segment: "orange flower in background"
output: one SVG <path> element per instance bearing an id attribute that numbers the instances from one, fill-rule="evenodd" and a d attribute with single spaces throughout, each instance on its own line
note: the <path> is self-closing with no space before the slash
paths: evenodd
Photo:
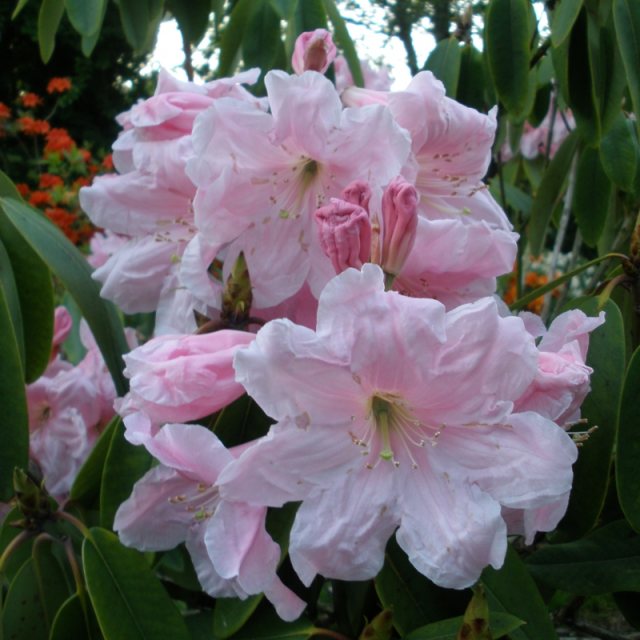
<path id="1" fill-rule="evenodd" d="M 39 183 L 39 187 L 42 189 L 48 189 L 59 186 L 62 186 L 64 183 L 63 179 L 59 176 L 47 173 L 40 174 Z"/>
<path id="2" fill-rule="evenodd" d="M 18 191 L 23 198 L 25 198 L 29 195 L 30 191 L 30 189 L 28 185 L 24 183 L 16 183 L 15 185 Z"/>
<path id="3" fill-rule="evenodd" d="M 71 82 L 70 78 L 66 77 L 53 77 L 49 82 L 47 86 L 47 91 L 49 94 L 58 93 L 62 93 L 67 91 L 71 89 Z"/>
<path id="4" fill-rule="evenodd" d="M 81 157 L 86 164 L 91 158 L 91 152 L 86 149 L 82 148 L 78 150 Z"/>
<path id="5" fill-rule="evenodd" d="M 51 194 L 47 192 L 43 191 L 33 191 L 29 199 L 29 204 L 35 207 L 46 205 L 51 205 L 52 201 Z"/>
<path id="6" fill-rule="evenodd" d="M 91 182 L 89 178 L 82 176 L 75 179 L 72 186 L 74 189 L 78 189 L 85 186 L 89 186 Z"/>
<path id="7" fill-rule="evenodd" d="M 11 112 L 10 108 L 5 105 L 4 103 L 0 102 L 0 119 L 6 119 L 10 117 L 11 116 Z"/>
<path id="8" fill-rule="evenodd" d="M 47 153 L 69 150 L 75 146 L 75 142 L 69 135 L 66 129 L 60 128 L 52 128 L 47 135 L 47 142 L 44 151 Z"/>
<path id="9" fill-rule="evenodd" d="M 27 92 L 20 95 L 20 100 L 23 106 L 27 108 L 32 108 L 37 106 L 42 103 L 42 98 L 36 94 L 31 92 Z"/>
<path id="10" fill-rule="evenodd" d="M 27 116 L 18 118 L 17 122 L 20 129 L 27 135 L 43 135 L 48 133 L 50 129 L 50 126 L 48 122 L 44 120 L 35 119 Z"/>
<path id="11" fill-rule="evenodd" d="M 111 171 L 114 167 L 113 158 L 112 154 L 107 154 L 104 158 L 102 162 L 102 165 L 104 169 Z"/>
<path id="12" fill-rule="evenodd" d="M 80 240 L 80 235 L 76 229 L 74 229 L 74 224 L 76 221 L 76 217 L 65 209 L 58 207 L 53 207 L 45 209 L 45 214 L 67 237 L 71 242 L 76 243 Z"/>

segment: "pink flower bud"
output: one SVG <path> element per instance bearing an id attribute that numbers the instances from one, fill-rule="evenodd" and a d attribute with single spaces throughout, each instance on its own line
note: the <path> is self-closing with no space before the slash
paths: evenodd
<path id="1" fill-rule="evenodd" d="M 367 211 L 359 205 L 341 200 L 332 198 L 330 204 L 320 208 L 315 213 L 315 218 L 318 225 L 320 242 L 324 252 L 331 260 L 336 272 L 340 273 L 350 267 L 361 268 L 364 262 L 369 260 L 371 241 L 371 225 Z"/>
<path id="2" fill-rule="evenodd" d="M 362 180 L 356 180 L 348 185 L 343 191 L 343 199 L 350 203 L 358 205 L 368 211 L 369 209 L 369 203 L 371 196 L 371 191 L 368 183 Z"/>
<path id="3" fill-rule="evenodd" d="M 73 322 L 71 316 L 68 311 L 64 306 L 58 306 L 55 310 L 53 336 L 53 350 L 55 351 L 68 337 L 72 329 Z"/>
<path id="4" fill-rule="evenodd" d="M 400 272 L 414 244 L 417 230 L 418 216 L 417 212 L 418 196 L 416 189 L 402 177 L 397 177 L 385 189 L 382 200 L 383 236 L 381 266 L 386 273 L 396 275 Z"/>
<path id="5" fill-rule="evenodd" d="M 335 58 L 337 52 L 330 33 L 324 29 L 317 29 L 314 31 L 304 32 L 298 37 L 296 41 L 292 58 L 292 65 L 293 69 L 297 74 L 301 74 L 305 71 L 310 70 L 316 71 L 320 73 L 324 73 Z"/>

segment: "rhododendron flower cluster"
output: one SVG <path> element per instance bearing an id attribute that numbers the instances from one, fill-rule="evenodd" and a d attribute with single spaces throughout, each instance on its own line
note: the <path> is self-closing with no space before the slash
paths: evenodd
<path id="1" fill-rule="evenodd" d="M 296 42 L 292 74 L 274 70 L 265 75 L 266 98 L 256 99 L 242 85 L 257 80 L 257 70 L 203 85 L 180 82 L 161 72 L 157 93 L 119 118 L 124 130 L 114 145 L 116 175 L 100 177 L 80 193 L 83 207 L 105 233 L 95 238 L 93 262 L 103 293 L 128 312 L 156 311 L 155 337 L 125 357 L 131 392 L 116 402 L 131 442 L 145 447 L 161 463 L 142 478 L 117 513 L 114 525 L 124 543 L 145 550 L 165 550 L 185 541 L 203 588 L 213 596 L 265 594 L 283 619 L 295 619 L 304 605 L 276 576 L 281 551 L 265 530 L 266 509 L 300 502 L 287 546 L 293 569 L 306 586 L 318 575 L 345 580 L 369 580 L 382 568 L 386 543 L 394 535 L 414 566 L 438 585 L 460 589 L 475 583 L 485 565 L 502 566 L 509 533 L 523 534 L 527 539 L 556 527 L 566 508 L 578 449 L 564 427 L 579 418 L 579 408 L 589 388 L 590 368 L 585 364 L 589 335 L 603 320 L 572 311 L 557 317 L 547 332 L 540 320 L 509 315 L 494 298 L 497 277 L 511 271 L 518 237 L 484 183 L 496 127 L 495 110 L 485 115 L 447 98 L 442 84 L 429 72 L 420 72 L 404 91 L 352 87 L 340 93 L 323 73 L 337 53 L 328 32 L 317 29 Z M 204 425 L 246 393 L 273 422 L 265 435 L 229 448 Z"/>

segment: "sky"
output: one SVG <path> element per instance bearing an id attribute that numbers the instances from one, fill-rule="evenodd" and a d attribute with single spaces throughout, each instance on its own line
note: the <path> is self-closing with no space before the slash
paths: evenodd
<path id="1" fill-rule="evenodd" d="M 391 67 L 391 74 L 394 79 L 393 88 L 404 88 L 408 83 L 411 76 L 407 66 L 404 48 L 398 38 L 390 38 L 386 35 L 374 32 L 361 25 L 348 23 L 349 32 L 356 45 L 359 56 L 378 62 L 383 62 Z M 185 80 L 187 76 L 181 66 L 184 60 L 181 36 L 174 19 L 161 23 L 156 47 L 151 61 L 147 67 L 149 71 L 163 66 Z M 436 42 L 431 35 L 421 30 L 414 36 L 414 43 L 419 61 L 424 61 Z M 379 15 L 380 24 L 384 22 L 384 11 L 366 0 L 362 0 L 359 5 L 371 15 Z M 197 51 L 193 55 L 194 67 L 201 64 L 205 61 L 201 53 Z M 344 17 L 349 17 L 346 11 Z"/>

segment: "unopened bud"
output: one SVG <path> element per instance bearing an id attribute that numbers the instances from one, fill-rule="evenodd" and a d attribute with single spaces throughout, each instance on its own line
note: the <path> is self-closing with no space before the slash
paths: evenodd
<path id="1" fill-rule="evenodd" d="M 332 198 L 330 203 L 318 209 L 315 213 L 315 217 L 318 227 L 320 242 L 323 251 L 331 260 L 337 274 L 350 267 L 361 268 L 369 259 L 371 243 L 371 225 L 367 211 L 359 205 L 342 200 Z"/>
<path id="2" fill-rule="evenodd" d="M 369 209 L 369 203 L 371 196 L 371 190 L 368 183 L 362 180 L 356 180 L 345 187 L 342 193 L 343 195 L 343 199 L 347 202 L 358 205 L 368 211 Z"/>
<path id="3" fill-rule="evenodd" d="M 382 244 L 381 266 L 386 273 L 395 276 L 399 274 L 415 242 L 418 220 L 417 206 L 418 202 L 418 195 L 415 187 L 401 177 L 397 177 L 385 189 L 382 200 L 383 233 Z"/>
<path id="4" fill-rule="evenodd" d="M 300 74 L 309 70 L 316 71 L 323 74 L 336 57 L 337 52 L 330 33 L 324 29 L 316 29 L 316 30 L 302 33 L 296 41 L 292 58 L 292 67 L 296 74 Z"/>
<path id="5" fill-rule="evenodd" d="M 244 254 L 241 252 L 235 262 L 226 283 L 225 289 L 222 294 L 222 305 L 221 318 L 224 326 L 231 327 L 243 327 L 247 322 L 249 317 L 252 300 L 252 293 L 250 277 Z"/>

